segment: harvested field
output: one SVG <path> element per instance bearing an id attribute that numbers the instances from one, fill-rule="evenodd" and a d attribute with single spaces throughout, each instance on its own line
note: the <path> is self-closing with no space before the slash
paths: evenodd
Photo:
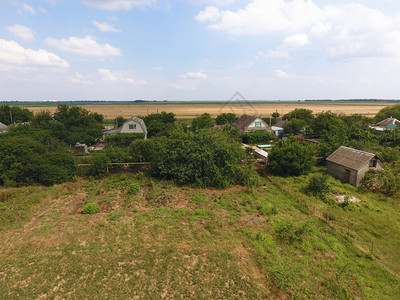
<path id="1" fill-rule="evenodd" d="M 117 116 L 129 117 L 136 116 L 141 116 L 162 111 L 175 113 L 178 119 L 190 119 L 206 112 L 210 113 L 214 117 L 225 112 L 231 112 L 240 115 L 244 113 L 262 115 L 267 117 L 276 111 L 282 115 L 287 113 L 297 108 L 304 108 L 309 109 L 316 113 L 327 111 L 331 111 L 335 113 L 348 115 L 356 113 L 372 117 L 383 108 L 389 105 L 393 105 L 393 103 L 379 102 L 299 102 L 243 103 L 203 103 L 181 103 L 172 103 L 155 103 L 123 104 L 119 103 L 113 104 L 95 104 L 79 105 L 92 112 L 96 112 L 104 115 L 107 119 L 111 119 Z M 26 107 L 35 113 L 46 109 L 53 113 L 56 110 L 56 106 L 52 106 Z"/>

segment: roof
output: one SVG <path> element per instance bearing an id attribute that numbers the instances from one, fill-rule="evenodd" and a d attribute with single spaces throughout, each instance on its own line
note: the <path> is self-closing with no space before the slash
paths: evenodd
<path id="1" fill-rule="evenodd" d="M 281 120 L 279 121 L 273 126 L 278 127 L 279 127 L 283 128 L 283 124 L 287 121 L 285 120 Z"/>
<path id="2" fill-rule="evenodd" d="M 392 124 L 400 124 L 400 121 L 398 119 L 390 117 L 391 118 L 388 118 L 376 124 L 376 126 L 383 127 L 385 127 Z"/>
<path id="3" fill-rule="evenodd" d="M 137 117 L 132 117 L 132 118 L 128 120 L 122 124 L 122 127 L 127 123 L 133 120 L 134 121 L 138 123 L 142 127 L 143 131 L 143 132 L 147 133 L 147 128 L 143 120 Z"/>
<path id="4" fill-rule="evenodd" d="M 342 146 L 331 154 L 326 160 L 353 170 L 358 170 L 365 166 L 373 158 L 377 157 L 377 154 L 370 153 L 355 149 L 343 146 Z"/>
<path id="5" fill-rule="evenodd" d="M 260 117 L 256 117 L 258 116 L 244 114 L 234 123 L 235 127 L 240 128 L 245 128 L 251 125 L 251 123 L 255 121 L 255 120 Z"/>
<path id="6" fill-rule="evenodd" d="M 9 127 L 4 124 L 0 122 L 0 133 L 2 131 L 6 131 L 8 128 Z"/>

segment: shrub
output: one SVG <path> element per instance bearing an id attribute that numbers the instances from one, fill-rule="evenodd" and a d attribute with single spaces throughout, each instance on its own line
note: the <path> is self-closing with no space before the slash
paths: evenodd
<path id="1" fill-rule="evenodd" d="M 243 142 L 245 143 L 254 144 L 267 143 L 271 141 L 276 139 L 276 136 L 274 132 L 272 132 L 264 130 L 258 130 L 260 131 L 249 132 L 244 134 L 243 137 Z"/>
<path id="2" fill-rule="evenodd" d="M 135 182 L 133 183 L 131 183 L 128 190 L 128 194 L 133 195 L 137 195 L 139 192 L 141 188 L 139 183 Z"/>
<path id="3" fill-rule="evenodd" d="M 82 214 L 94 214 L 99 212 L 100 211 L 99 207 L 97 203 L 87 203 L 82 209 Z"/>
<path id="4" fill-rule="evenodd" d="M 305 189 L 307 194 L 313 195 L 315 196 L 324 197 L 331 192 L 331 186 L 328 181 L 329 177 L 328 175 L 324 174 L 317 173 L 312 175 L 311 176 L 307 185 Z"/>
<path id="5" fill-rule="evenodd" d="M 294 219 L 288 218 L 286 219 L 277 219 L 274 223 L 275 231 L 279 238 L 282 240 L 290 242 L 298 241 L 302 240 L 304 235 L 312 233 L 313 229 L 310 221 L 306 221 L 301 225 L 297 225 Z"/>
<path id="6" fill-rule="evenodd" d="M 267 216 L 273 215 L 277 214 L 277 210 L 276 207 L 269 203 L 265 203 L 267 204 L 263 204 L 259 209 L 261 214 Z"/>
<path id="7" fill-rule="evenodd" d="M 108 165 L 109 161 L 108 157 L 104 154 L 100 154 L 93 159 L 90 165 L 89 172 L 89 174 L 93 176 L 100 177 L 104 176 L 108 171 Z"/>
<path id="8" fill-rule="evenodd" d="M 305 143 L 299 142 L 294 138 L 290 138 L 287 140 L 278 142 L 272 150 L 269 156 L 269 163 L 267 167 L 267 170 L 272 173 L 278 175 L 286 175 L 297 176 L 309 173 L 315 164 L 316 161 L 314 157 L 315 151 L 312 145 Z"/>

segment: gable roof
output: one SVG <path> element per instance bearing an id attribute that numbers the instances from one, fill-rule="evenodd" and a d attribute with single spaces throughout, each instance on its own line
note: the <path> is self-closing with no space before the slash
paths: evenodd
<path id="1" fill-rule="evenodd" d="M 398 119 L 390 117 L 391 118 L 388 118 L 376 124 L 376 126 L 382 127 L 386 127 L 386 126 L 394 124 L 399 124 L 400 126 L 400 121 Z"/>
<path id="2" fill-rule="evenodd" d="M 358 170 L 365 166 L 369 161 L 377 156 L 376 154 L 370 153 L 355 149 L 343 146 L 342 146 L 331 154 L 326 160 L 353 170 Z"/>
<path id="3" fill-rule="evenodd" d="M 119 129 L 120 131 L 122 127 L 127 123 L 131 121 L 134 121 L 140 125 L 143 130 L 143 132 L 147 133 L 147 128 L 143 120 L 137 117 L 132 117 L 132 118 L 123 123 L 120 129 Z"/>
<path id="4" fill-rule="evenodd" d="M 245 128 L 251 125 L 251 123 L 255 121 L 258 117 L 257 116 L 244 114 L 234 123 L 235 127 L 240 128 Z"/>
<path id="5" fill-rule="evenodd" d="M 8 128 L 9 127 L 4 124 L 0 122 L 0 132 L 5 131 L 8 129 Z"/>
<path id="6" fill-rule="evenodd" d="M 283 124 L 287 121 L 285 120 L 281 120 L 279 121 L 273 126 L 278 127 L 279 127 L 283 128 Z"/>

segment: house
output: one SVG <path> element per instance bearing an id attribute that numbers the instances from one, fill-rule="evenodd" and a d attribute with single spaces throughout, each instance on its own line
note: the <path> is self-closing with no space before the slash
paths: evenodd
<path id="1" fill-rule="evenodd" d="M 271 127 L 272 131 L 274 131 L 277 136 L 280 136 L 283 131 L 283 124 L 287 121 L 283 120 L 279 120 L 281 121 L 278 121 L 275 125 Z"/>
<path id="2" fill-rule="evenodd" d="M 349 183 L 355 186 L 360 186 L 365 173 L 372 169 L 378 170 L 382 170 L 382 162 L 376 154 L 370 153 L 347 147 L 341 146 L 326 159 L 327 163 L 328 173 L 340 179 L 345 183 Z"/>
<path id="3" fill-rule="evenodd" d="M 253 131 L 262 130 L 272 131 L 270 126 L 269 126 L 261 119 L 262 118 L 257 116 L 244 114 L 234 123 L 234 125 L 240 132 L 240 134 L 244 134 L 244 133 Z"/>
<path id="4" fill-rule="evenodd" d="M 374 126 L 370 126 L 370 128 L 375 129 L 376 134 L 377 133 L 380 133 L 384 131 L 384 130 L 393 129 L 400 125 L 400 121 L 398 119 L 391 117 L 390 117 L 378 123 Z"/>
<path id="5" fill-rule="evenodd" d="M 0 122 L 0 133 L 2 133 L 7 132 L 8 126 Z"/>
<path id="6" fill-rule="evenodd" d="M 78 142 L 77 142 L 75 146 L 75 153 L 88 153 L 88 148 L 86 144 L 82 144 Z"/>
<path id="7" fill-rule="evenodd" d="M 147 138 L 147 128 L 143 120 L 139 118 L 135 117 L 132 117 L 132 118 L 123 123 L 121 127 L 117 129 L 104 131 L 104 137 L 111 135 L 122 133 L 144 133 L 145 137 L 146 140 Z"/>

